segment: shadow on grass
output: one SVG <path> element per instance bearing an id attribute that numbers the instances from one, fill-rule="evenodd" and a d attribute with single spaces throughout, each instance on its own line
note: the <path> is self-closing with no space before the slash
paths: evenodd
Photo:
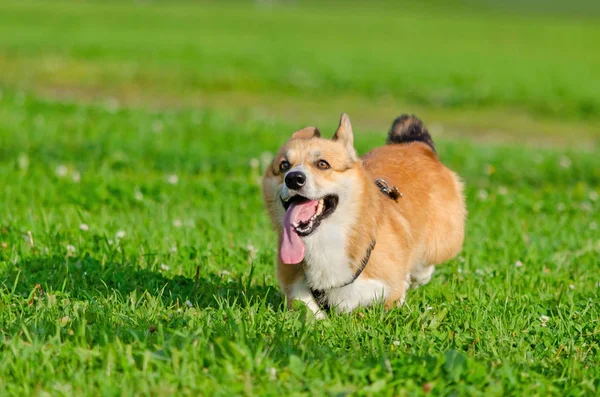
<path id="1" fill-rule="evenodd" d="M 283 299 L 275 286 L 260 283 L 252 282 L 252 272 L 237 278 L 205 272 L 200 269 L 197 279 L 178 275 L 170 279 L 160 272 L 140 268 L 126 263 L 108 262 L 104 263 L 88 255 L 78 257 L 68 257 L 54 256 L 25 259 L 14 266 L 8 266 L 0 276 L 7 289 L 15 287 L 16 294 L 28 295 L 38 283 L 44 291 L 61 291 L 76 299 L 89 299 L 95 297 L 107 297 L 116 293 L 125 298 L 133 292 L 142 293 L 146 291 L 155 296 L 159 296 L 165 305 L 184 304 L 189 301 L 198 308 L 233 306 L 247 307 L 259 303 L 263 303 L 275 310 L 282 308 Z"/>

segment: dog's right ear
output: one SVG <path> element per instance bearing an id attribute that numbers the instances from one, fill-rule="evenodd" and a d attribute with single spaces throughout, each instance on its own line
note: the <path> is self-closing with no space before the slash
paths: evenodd
<path id="1" fill-rule="evenodd" d="M 334 141 L 342 143 L 345 147 L 348 153 L 355 162 L 357 158 L 356 152 L 354 148 L 354 140 L 352 126 L 349 118 L 346 113 L 342 113 L 340 120 L 339 125 L 332 139 Z"/>
<path id="2" fill-rule="evenodd" d="M 310 126 L 293 133 L 292 138 L 293 139 L 309 139 L 314 137 L 316 138 L 321 137 L 320 132 L 317 128 L 313 126 Z"/>

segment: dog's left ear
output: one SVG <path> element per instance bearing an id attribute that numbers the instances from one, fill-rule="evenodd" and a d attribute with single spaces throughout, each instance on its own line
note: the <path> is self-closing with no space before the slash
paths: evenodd
<path id="1" fill-rule="evenodd" d="M 356 152 L 354 148 L 353 141 L 354 141 L 352 128 L 350 120 L 347 114 L 344 112 L 341 116 L 339 125 L 332 139 L 334 141 L 342 143 L 345 147 L 352 159 L 356 161 L 357 157 Z"/>
<path id="2" fill-rule="evenodd" d="M 320 133 L 318 129 L 317 128 L 313 126 L 309 126 L 297 131 L 292 135 L 292 139 L 309 139 L 314 137 L 316 138 L 320 137 Z"/>

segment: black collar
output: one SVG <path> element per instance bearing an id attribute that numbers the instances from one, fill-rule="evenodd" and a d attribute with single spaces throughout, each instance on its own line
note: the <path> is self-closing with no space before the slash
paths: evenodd
<path id="1" fill-rule="evenodd" d="M 321 307 L 328 311 L 331 309 L 328 303 L 325 298 L 325 292 L 328 290 L 345 287 L 353 283 L 362 273 L 366 267 L 369 261 L 372 252 L 377 241 L 373 240 L 368 248 L 366 253 L 361 262 L 360 266 L 354 274 L 351 280 L 343 284 L 338 286 L 332 287 L 326 290 L 320 289 L 315 289 L 311 288 L 311 292 Z"/>

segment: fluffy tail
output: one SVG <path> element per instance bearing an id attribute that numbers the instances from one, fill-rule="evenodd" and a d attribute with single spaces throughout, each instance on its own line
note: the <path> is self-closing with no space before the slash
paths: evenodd
<path id="1" fill-rule="evenodd" d="M 388 134 L 387 140 L 386 144 L 399 144 L 413 142 L 422 142 L 430 146 L 435 153 L 435 147 L 432 139 L 428 131 L 423 124 L 422 121 L 415 116 L 411 116 L 404 114 L 394 120 Z"/>

